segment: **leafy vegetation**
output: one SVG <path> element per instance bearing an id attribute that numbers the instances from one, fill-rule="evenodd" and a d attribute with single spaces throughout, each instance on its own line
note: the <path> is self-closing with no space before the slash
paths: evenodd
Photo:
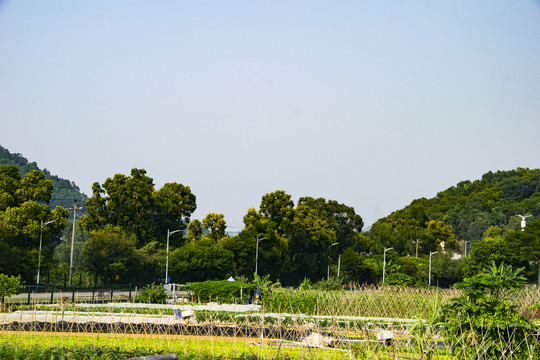
<path id="1" fill-rule="evenodd" d="M 136 250 L 136 241 L 134 236 L 124 232 L 122 228 L 117 227 L 107 226 L 106 228 L 91 232 L 91 236 L 89 240 L 84 243 L 82 254 L 83 262 L 83 266 L 92 273 L 103 277 L 109 284 L 116 276 L 120 277 L 130 279 L 129 273 L 134 274 L 142 261 Z"/>
<path id="2" fill-rule="evenodd" d="M 53 187 L 52 181 L 46 180 L 43 173 L 37 170 L 31 170 L 22 179 L 19 170 L 16 165 L 0 165 L 0 273 L 11 275 L 21 275 L 23 281 L 28 281 L 35 276 L 38 268 L 40 241 L 46 246 L 49 242 L 50 234 L 58 232 L 65 227 L 69 213 L 66 209 L 58 207 L 51 211 L 47 204 L 51 198 Z M 41 224 L 50 221 L 54 221 L 45 227 Z M 48 262 L 44 261 L 43 266 L 47 266 Z"/>
<path id="3" fill-rule="evenodd" d="M 116 174 L 113 178 L 109 178 L 102 184 L 94 183 L 92 187 L 93 194 L 86 204 L 87 214 L 81 217 L 81 227 L 89 232 L 102 229 L 108 225 L 117 226 L 134 235 L 139 248 L 153 241 L 164 243 L 169 230 L 173 231 L 186 229 L 190 215 L 196 208 L 196 198 L 188 186 L 177 183 L 166 183 L 162 188 L 155 190 L 152 178 L 146 175 L 145 169 L 132 169 L 130 176 Z M 181 243 L 178 239 L 182 239 L 182 235 L 170 239 L 173 245 Z"/>
<path id="4" fill-rule="evenodd" d="M 522 268 L 529 282 L 540 281 L 540 169 L 519 169 L 507 171 L 488 172 L 478 181 L 462 181 L 430 198 L 415 199 L 410 205 L 379 220 L 366 233 L 362 218 L 352 207 L 330 200 L 305 196 L 295 202 L 287 191 L 277 190 L 263 195 L 258 208 L 248 209 L 244 218 L 244 228 L 239 234 L 229 235 L 223 213 L 210 213 L 201 219 L 190 219 L 196 208 L 196 197 L 188 186 L 175 182 L 167 183 L 160 189 L 155 188 L 153 180 L 144 169 L 132 169 L 130 175 L 116 174 L 102 183 L 94 183 L 91 196 L 84 204 L 87 211 L 76 224 L 73 251 L 73 269 L 86 283 L 107 284 L 114 282 L 152 283 L 162 281 L 168 263 L 171 282 L 181 283 L 225 280 L 231 276 L 253 280 L 256 272 L 275 284 L 309 287 L 330 290 L 361 284 L 380 284 L 398 286 L 425 286 L 429 284 L 447 287 L 479 272 L 493 261 L 498 267 L 502 262 Z M 53 204 L 55 191 L 62 186 L 48 179 L 47 171 L 40 171 L 21 156 L 0 148 L 0 160 L 18 165 L 0 165 L 0 271 L 10 275 L 20 275 L 24 283 L 33 283 L 36 277 L 40 234 L 43 229 L 42 271 L 51 282 L 62 282 L 70 266 L 72 224 L 67 224 L 68 210 L 59 207 L 51 211 L 47 204 Z M 55 220 L 41 229 L 40 223 Z"/>
<path id="5" fill-rule="evenodd" d="M 142 336 L 130 337 L 123 333 L 115 333 L 92 336 L 75 334 L 57 334 L 53 333 L 27 332 L 29 333 L 7 334 L 1 336 L 0 343 L 1 359 L 78 359 L 98 360 L 113 359 L 123 359 L 136 356 L 173 353 L 181 360 L 208 360 L 213 359 L 236 360 L 275 359 L 311 359 L 315 358 L 332 359 L 342 359 L 341 353 L 336 353 L 333 349 L 314 351 L 310 351 L 308 355 L 301 349 L 282 347 L 269 347 L 264 349 L 264 353 L 260 352 L 260 347 L 243 341 L 216 341 L 210 338 L 193 337 L 183 338 L 174 338 L 166 336 Z M 50 349 L 55 350 L 51 353 L 46 353 Z"/>
<path id="6" fill-rule="evenodd" d="M 20 276 L 16 277 L 14 276 L 10 276 L 0 273 L 0 304 L 4 305 L 4 299 L 6 296 L 10 296 L 18 294 L 22 288 L 20 281 Z"/>
<path id="7" fill-rule="evenodd" d="M 223 280 L 221 281 L 208 281 L 196 283 L 188 283 L 189 290 L 193 292 L 198 300 L 203 302 L 216 301 L 223 303 L 241 303 L 242 297 L 246 298 L 254 293 L 258 285 L 252 283 L 250 284 L 244 283 L 237 281 L 229 281 Z"/>
<path id="8" fill-rule="evenodd" d="M 503 358 L 512 354 L 524 359 L 529 349 L 525 340 L 529 334 L 535 331 L 534 324 L 518 313 L 518 305 L 511 301 L 511 295 L 524 285 L 526 278 L 522 275 L 523 268 L 515 270 L 510 266 L 503 263 L 497 267 L 494 263 L 490 267 L 479 274 L 465 279 L 455 287 L 462 289 L 463 294 L 442 307 L 439 319 L 443 327 L 443 332 L 446 338 L 457 340 L 459 356 L 483 358 L 487 355 L 493 358 Z M 479 342 L 482 343 L 482 351 L 478 354 L 478 349 L 475 345 Z"/>
<path id="9" fill-rule="evenodd" d="M 485 232 L 492 226 L 497 226 L 504 230 L 520 230 L 520 218 L 515 214 L 528 215 L 532 217 L 540 216 L 540 169 L 533 169 L 519 168 L 515 170 L 492 172 L 485 173 L 480 180 L 472 181 L 463 181 L 452 187 L 438 193 L 436 197 L 429 199 L 423 198 L 415 200 L 409 205 L 378 221 L 372 228 L 372 232 L 386 241 L 393 241 L 391 234 L 381 233 L 383 225 L 392 226 L 408 240 L 399 251 L 413 253 L 413 241 L 419 238 L 422 242 L 420 248 L 421 253 L 436 250 L 436 244 L 446 240 L 448 247 L 452 244 L 453 238 L 465 241 L 473 241 L 480 240 Z M 441 221 L 454 231 L 445 233 L 433 233 L 433 229 L 429 230 L 429 225 Z"/>
<path id="10" fill-rule="evenodd" d="M 19 342 L 24 336 L 19 336 L 19 341 L 11 343 L 0 342 L 0 360 L 40 359 L 61 360 L 65 359 L 76 360 L 118 360 L 130 358 L 142 358 L 146 356 L 167 354 L 174 353 L 179 360 L 209 360 L 218 358 L 230 360 L 257 360 L 256 347 L 237 349 L 229 344 L 213 344 L 209 341 L 172 341 L 168 340 L 160 341 L 153 339 L 137 339 L 136 346 L 129 346 L 130 341 L 125 342 L 125 334 L 117 334 L 118 339 L 111 337 L 114 341 L 102 341 L 108 339 L 102 338 L 99 344 L 94 344 L 92 338 L 86 341 L 76 338 L 67 343 L 58 338 L 51 346 L 47 343 L 48 339 L 35 335 L 37 344 L 32 341 L 26 344 Z"/>
<path id="11" fill-rule="evenodd" d="M 163 286 L 159 284 L 151 284 L 147 285 L 140 290 L 138 294 L 135 298 L 135 302 L 145 303 L 150 304 L 159 304 L 164 303 L 167 298 L 167 294 L 166 294 Z"/>
<path id="12" fill-rule="evenodd" d="M 37 162 L 30 162 L 20 154 L 8 152 L 10 151 L 0 145 L 0 165 L 16 165 L 19 169 L 21 176 L 24 176 L 31 171 L 38 171 L 43 172 L 45 179 L 52 181 L 53 189 L 49 203 L 50 208 L 53 209 L 59 206 L 66 208 L 73 206 L 75 200 L 80 205 L 85 204 L 88 199 L 86 195 L 82 193 L 79 188 L 75 183 L 52 174 L 46 169 L 40 169 L 36 163 Z M 79 217 L 87 211 L 83 208 L 77 215 Z"/>
<path id="13" fill-rule="evenodd" d="M 58 359 L 71 359 L 75 360 L 92 359 L 101 360 L 99 359 L 115 360 L 152 355 L 159 355 L 163 352 L 143 349 L 128 350 L 124 350 L 117 347 L 113 348 L 97 347 L 90 345 L 72 348 L 58 347 L 43 347 L 35 345 L 28 347 L 21 347 L 5 343 L 0 343 L 0 359 L 5 360 L 34 359 L 48 359 L 53 360 Z"/>

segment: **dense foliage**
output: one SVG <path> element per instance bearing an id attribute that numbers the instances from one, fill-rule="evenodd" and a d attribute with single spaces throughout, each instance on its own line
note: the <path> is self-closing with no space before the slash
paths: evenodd
<path id="1" fill-rule="evenodd" d="M 146 175 L 146 171 L 142 169 L 132 169 L 130 176 L 117 174 L 112 178 L 108 178 L 102 185 L 96 182 L 92 186 L 93 194 L 86 204 L 87 214 L 81 217 L 81 227 L 88 231 L 103 229 L 108 225 L 118 226 L 136 237 L 137 245 L 141 247 L 153 241 L 165 242 L 169 230 L 185 230 L 191 214 L 196 208 L 196 199 L 189 187 L 178 183 L 166 183 L 162 188 L 155 190 L 152 178 Z M 180 243 L 172 238 L 173 243 Z"/>
<path id="2" fill-rule="evenodd" d="M 224 303 L 241 303 L 242 299 L 252 295 L 256 291 L 257 285 L 253 283 L 245 283 L 237 281 L 232 281 L 223 280 L 219 281 L 209 281 L 194 283 L 188 283 L 188 289 L 194 293 L 198 301 L 207 302 L 212 301 Z"/>
<path id="3" fill-rule="evenodd" d="M 144 169 L 132 169 L 130 175 L 116 174 L 102 183 L 93 183 L 92 195 L 84 205 L 87 212 L 77 223 L 73 248 L 74 270 L 80 277 L 102 283 L 113 281 L 147 283 L 163 281 L 167 263 L 171 281 L 178 283 L 224 280 L 231 276 L 253 279 L 255 273 L 286 285 L 297 286 L 306 282 L 324 284 L 331 289 L 330 278 L 339 279 L 339 284 L 382 284 L 404 286 L 426 286 L 431 277 L 431 284 L 447 287 L 477 273 L 494 261 L 497 266 L 503 262 L 525 268 L 524 274 L 530 282 L 540 280 L 540 170 L 520 168 L 508 171 L 488 172 L 477 181 L 463 181 L 430 199 L 422 198 L 374 223 L 368 232 L 362 232 L 364 224 L 361 216 L 351 207 L 333 200 L 305 196 L 296 201 L 284 189 L 263 194 L 258 207 L 247 209 L 242 232 L 232 235 L 228 233 L 224 214 L 210 213 L 201 219 L 190 219 L 196 208 L 196 198 L 188 186 L 173 181 L 156 190 L 153 180 Z M 48 172 L 35 170 L 36 164 L 0 147 L 0 160 L 19 165 L 0 165 L 0 271 L 12 275 L 21 274 L 24 282 L 32 283 L 36 275 L 41 221 L 56 221 L 43 228 L 43 269 L 53 281 L 61 281 L 69 269 L 71 250 L 72 222 L 66 227 L 67 209 L 48 210 L 57 188 L 64 186 L 47 178 Z"/>
<path id="4" fill-rule="evenodd" d="M 251 277 L 257 264 L 257 272 L 264 275 L 268 274 L 272 280 L 278 280 L 287 285 L 298 285 L 306 277 L 314 281 L 327 277 L 332 265 L 332 275 L 336 274 L 338 257 L 340 252 L 358 242 L 363 224 L 361 217 L 350 207 L 332 200 L 306 198 L 301 198 L 296 206 L 290 195 L 284 191 L 280 190 L 262 196 L 259 211 L 250 208 L 244 218 L 245 228 L 237 235 L 221 239 L 224 248 L 235 257 L 234 267 L 230 270 L 234 274 Z"/>
<path id="5" fill-rule="evenodd" d="M 134 236 L 126 233 L 120 228 L 116 228 L 109 226 L 104 229 L 93 231 L 89 240 L 85 242 L 82 253 L 83 265 L 86 269 L 92 273 L 103 277 L 108 283 L 116 278 L 126 280 L 134 280 L 131 276 L 139 267 L 142 261 L 138 255 Z"/>
<path id="6" fill-rule="evenodd" d="M 452 242 L 453 238 L 466 241 L 480 240 L 485 232 L 492 226 L 497 226 L 504 230 L 519 230 L 521 218 L 516 214 L 527 215 L 534 217 L 540 216 L 540 169 L 519 168 L 515 170 L 492 172 L 485 173 L 480 180 L 472 181 L 463 181 L 458 184 L 438 193 L 436 197 L 429 199 L 423 198 L 415 200 L 409 205 L 378 221 L 372 228 L 373 235 L 383 241 L 395 242 L 395 237 L 405 235 L 408 241 L 401 251 L 404 253 L 413 252 L 412 241 L 418 237 L 423 241 L 420 248 L 421 252 L 425 253 L 430 250 L 434 250 L 436 245 L 433 240 Z M 428 225 L 434 221 L 442 221 L 453 229 L 453 234 L 433 234 Z M 381 233 L 379 227 L 387 224 L 398 229 L 394 235 Z"/>
<path id="7" fill-rule="evenodd" d="M 135 298 L 135 302 L 150 304 L 159 304 L 164 303 L 167 298 L 167 295 L 163 286 L 159 284 L 151 284 L 147 285 L 140 290 L 138 294 Z"/>
<path id="8" fill-rule="evenodd" d="M 1 146 L 0 147 L 0 165 L 16 165 L 19 169 L 22 177 L 32 170 L 42 171 L 46 180 L 51 180 L 53 185 L 53 189 L 49 203 L 49 206 L 53 209 L 59 206 L 66 208 L 73 206 L 75 200 L 80 205 L 85 204 L 88 199 L 86 195 L 82 193 L 79 188 L 74 182 L 61 178 L 56 175 L 51 174 L 49 170 L 39 168 L 36 162 L 30 162 L 20 154 L 16 153 L 12 153 L 7 149 Z M 78 217 L 87 211 L 83 208 L 77 214 Z"/>
<path id="9" fill-rule="evenodd" d="M 14 276 L 10 276 L 0 273 L 0 304 L 4 304 L 4 299 L 6 296 L 10 296 L 18 294 L 22 288 L 20 281 L 20 276 L 16 277 Z"/>
<path id="10" fill-rule="evenodd" d="M 51 198 L 53 185 L 51 180 L 46 180 L 44 174 L 37 170 L 31 170 L 22 179 L 17 165 L 0 165 L 0 273 L 11 275 L 21 275 L 24 282 L 28 281 L 36 275 L 38 267 L 40 239 L 44 248 L 43 253 L 47 253 L 47 247 L 51 234 L 60 232 L 65 226 L 69 213 L 66 209 L 58 207 L 51 211 L 47 204 Z M 49 257 L 45 256 L 41 265 L 45 268 L 50 267 Z M 43 222 L 55 221 L 46 226 L 42 227 Z"/>
<path id="11" fill-rule="evenodd" d="M 372 251 L 379 252 L 384 248 L 392 248 L 391 257 L 398 255 L 397 263 L 402 263 L 404 258 L 412 255 L 428 260 L 430 254 L 437 252 L 433 257 L 433 275 L 441 285 L 450 285 L 466 276 L 475 274 L 487 265 L 493 260 L 498 264 L 504 261 L 515 266 L 524 266 L 527 277 L 532 281 L 539 279 L 538 272 L 528 263 L 539 260 L 540 243 L 533 240 L 538 238 L 540 229 L 533 224 L 540 214 L 540 169 L 519 168 L 515 170 L 485 173 L 479 181 L 463 181 L 429 199 L 423 198 L 415 200 L 409 205 L 377 221 L 372 227 L 369 234 Z M 405 273 L 414 277 L 414 273 L 419 271 L 425 273 L 425 269 L 418 268 L 414 270 L 409 268 Z M 458 259 L 465 254 L 464 261 L 450 261 L 451 258 Z"/>
<path id="12" fill-rule="evenodd" d="M 528 334 L 535 331 L 533 324 L 518 313 L 518 305 L 511 301 L 511 295 L 525 283 L 526 279 L 522 274 L 522 269 L 513 270 L 512 266 L 507 266 L 503 263 L 498 267 L 494 264 L 479 274 L 465 279 L 455 286 L 463 290 L 462 295 L 453 299 L 442 308 L 441 314 L 438 320 L 443 325 L 443 333 L 447 339 L 457 339 L 456 355 L 462 358 L 483 358 L 487 355 L 493 358 L 503 358 L 511 354 L 516 355 L 520 358 L 525 358 L 528 350 L 528 344 L 524 341 Z M 478 353 L 477 343 L 482 343 L 482 353 Z"/>

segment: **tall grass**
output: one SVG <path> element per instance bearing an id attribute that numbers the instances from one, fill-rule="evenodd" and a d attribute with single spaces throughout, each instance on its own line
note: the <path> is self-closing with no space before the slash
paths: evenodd
<path id="1" fill-rule="evenodd" d="M 264 300 L 267 311 L 298 313 L 309 315 L 347 316 L 409 319 L 426 318 L 431 310 L 431 305 L 436 299 L 439 305 L 443 305 L 450 299 L 461 295 L 461 290 L 457 289 L 390 287 L 368 286 L 356 287 L 350 291 L 332 291 L 304 290 L 277 288 Z M 514 294 L 514 301 L 520 304 L 520 310 L 522 314 L 529 314 L 528 318 L 533 318 L 540 314 L 540 306 L 540 289 L 534 286 L 522 289 Z M 537 307 L 538 311 L 530 310 Z"/>
<path id="2" fill-rule="evenodd" d="M 437 295 L 440 302 L 444 303 L 452 297 L 457 296 L 460 292 L 454 289 L 441 289 L 437 290 L 430 288 L 407 288 L 389 287 L 385 288 L 371 287 L 366 287 L 349 291 L 331 291 L 276 289 L 265 301 L 268 311 L 278 310 L 284 312 L 302 313 L 308 315 L 350 316 L 363 317 L 398 318 L 412 319 L 427 316 L 430 309 L 430 304 Z"/>

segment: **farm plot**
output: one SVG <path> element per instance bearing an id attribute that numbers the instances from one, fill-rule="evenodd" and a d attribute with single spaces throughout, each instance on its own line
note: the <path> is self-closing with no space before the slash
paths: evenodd
<path id="1" fill-rule="evenodd" d="M 175 306 L 171 305 L 109 304 L 99 307 L 93 304 L 58 304 L 52 307 L 34 306 L 0 314 L 0 342 L 20 347 L 59 348 L 77 349 L 87 347 L 143 351 L 147 354 L 169 352 L 192 358 L 220 358 L 307 359 L 401 359 L 455 359 L 468 358 L 460 349 L 474 345 L 479 359 L 491 359 L 487 338 L 476 338 L 474 344 L 457 339 L 445 339 L 441 334 L 439 325 L 433 322 L 439 299 L 438 294 L 390 292 L 376 292 L 372 294 L 336 294 L 321 294 L 317 297 L 298 297 L 294 294 L 280 302 L 276 301 L 261 306 L 246 308 L 239 306 L 219 307 L 215 304 Z M 531 359 L 538 355 L 538 331 L 518 340 L 527 347 Z M 189 320 L 176 318 L 175 309 L 195 309 L 195 316 Z M 370 314 L 387 315 L 398 314 L 395 309 L 383 309 L 391 303 L 399 310 L 399 314 L 407 314 L 410 318 L 377 316 L 365 316 Z M 367 299 L 373 304 L 385 296 L 390 297 L 383 305 L 370 310 Z M 506 359 L 520 358 L 513 354 L 515 341 L 507 345 Z M 421 304 L 414 310 L 414 303 Z"/>

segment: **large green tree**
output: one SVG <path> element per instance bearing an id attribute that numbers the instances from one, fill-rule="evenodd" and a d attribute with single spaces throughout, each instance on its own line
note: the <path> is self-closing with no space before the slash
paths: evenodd
<path id="1" fill-rule="evenodd" d="M 212 238 L 207 236 L 194 243 L 188 243 L 178 248 L 171 253 L 169 263 L 171 274 L 171 282 L 191 282 L 211 280 L 224 280 L 234 274 L 234 255 L 224 247 L 222 243 L 214 241 Z"/>
<path id="2" fill-rule="evenodd" d="M 234 254 L 236 266 L 236 274 L 245 276 L 251 278 L 255 271 L 257 240 L 259 239 L 257 272 L 260 276 L 269 275 L 271 279 L 275 280 L 283 278 L 289 271 L 288 246 L 288 241 L 283 232 L 280 231 L 277 223 L 264 216 L 253 208 L 250 208 L 244 218 L 244 230 L 239 234 L 229 238 L 223 245 Z"/>
<path id="3" fill-rule="evenodd" d="M 135 244 L 136 243 L 134 235 L 126 233 L 122 228 L 118 227 L 107 226 L 106 228 L 91 232 L 90 239 L 84 243 L 83 252 L 83 265 L 85 269 L 94 274 L 102 277 L 105 282 L 115 280 L 117 276 L 119 279 L 134 280 L 136 271 L 141 264 L 141 260 L 136 251 Z"/>
<path id="4" fill-rule="evenodd" d="M 132 169 L 131 176 L 117 174 L 112 178 L 108 178 L 101 186 L 98 182 L 93 184 L 93 194 L 86 204 L 87 212 L 81 219 L 81 227 L 89 231 L 101 229 L 108 225 L 119 226 L 128 232 L 136 236 L 137 246 L 141 247 L 152 241 L 165 242 L 168 230 L 184 230 L 189 222 L 189 218 L 196 208 L 196 199 L 189 187 L 176 183 L 166 183 L 159 191 L 154 189 L 153 179 L 147 176 L 144 169 Z M 176 239 L 183 237 L 171 237 L 171 245 L 176 246 L 182 243 Z"/>
<path id="5" fill-rule="evenodd" d="M 319 198 L 302 197 L 296 207 L 291 195 L 281 190 L 263 195 L 258 213 L 255 209 L 249 209 L 244 219 L 245 228 L 240 234 L 229 239 L 224 245 L 235 254 L 238 274 L 249 276 L 254 272 L 257 244 L 259 240 L 259 258 L 257 266 L 259 275 L 267 275 L 286 284 L 299 284 L 305 277 L 315 282 L 327 277 L 327 272 L 331 267 L 333 275 L 337 274 L 337 264 L 341 251 L 352 247 L 357 251 L 364 251 L 369 243 L 361 234 L 363 222 L 360 216 L 355 213 L 354 209 L 336 201 Z"/>
<path id="6" fill-rule="evenodd" d="M 189 223 L 187 237 L 189 241 L 172 252 L 170 259 L 171 278 L 173 282 L 180 282 L 214 280 L 223 280 L 235 274 L 235 260 L 234 255 L 226 246 L 231 237 L 226 233 L 226 222 L 223 214 L 215 213 L 208 213 L 202 221 L 195 219 Z"/>
<path id="7" fill-rule="evenodd" d="M 336 240 L 339 244 L 339 248 L 349 248 L 354 244 L 356 236 L 361 233 L 364 224 L 361 216 L 357 214 L 353 208 L 333 200 L 326 200 L 322 198 L 303 197 L 299 199 L 298 205 L 305 205 L 317 211 L 320 217 L 324 219 L 329 223 L 336 233 Z"/>
<path id="8" fill-rule="evenodd" d="M 280 231 L 285 231 L 287 226 L 291 220 L 293 215 L 294 204 L 291 195 L 282 190 L 278 190 L 271 193 L 265 194 L 262 198 L 260 206 L 260 214 L 276 224 Z"/>
<path id="9" fill-rule="evenodd" d="M 46 180 L 43 173 L 37 170 L 29 171 L 22 180 L 17 165 L 0 165 L 0 272 L 10 275 L 21 275 L 23 281 L 32 282 L 37 274 L 40 238 L 42 234 L 42 249 L 48 245 L 51 234 L 58 233 L 65 227 L 69 213 L 65 208 L 57 207 L 52 211 L 47 204 L 51 197 L 52 189 L 52 181 Z M 50 261 L 50 256 L 42 256 L 42 265 Z M 42 223 L 53 221 L 42 229 Z M 43 255 L 49 255 L 43 250 Z"/>
<path id="10" fill-rule="evenodd" d="M 536 262 L 537 266 L 537 282 L 540 286 L 540 216 L 534 220 L 528 223 L 525 228 L 521 233 L 522 242 L 522 251 L 526 254 L 528 259 Z"/>
<path id="11" fill-rule="evenodd" d="M 325 278 L 327 268 L 331 258 L 332 250 L 332 246 L 336 241 L 336 235 L 335 231 L 325 219 L 320 217 L 316 210 L 304 205 L 301 205 L 295 209 L 294 217 L 287 235 L 289 239 L 289 252 L 291 268 L 290 279 L 298 283 L 306 277 L 315 280 Z"/>
<path id="12" fill-rule="evenodd" d="M 540 284 L 540 217 L 537 218 L 528 222 L 523 230 L 523 231 L 510 230 L 505 235 L 505 245 L 508 253 L 508 257 L 516 262 L 520 261 L 524 264 L 530 264 L 531 262 L 536 265 L 536 274 L 531 276 L 532 280 L 536 277 L 538 284 Z"/>
<path id="13" fill-rule="evenodd" d="M 202 222 L 203 227 L 209 232 L 207 236 L 211 237 L 214 241 L 218 241 L 226 236 L 226 222 L 223 214 L 213 213 L 208 213 Z"/>
<path id="14" fill-rule="evenodd" d="M 383 252 L 384 248 L 391 247 L 398 253 L 403 256 L 410 255 L 416 255 L 417 245 L 419 255 L 428 252 L 431 248 L 427 238 L 425 225 L 420 224 L 415 218 L 393 218 L 389 217 L 378 221 L 370 228 L 370 237 L 373 243 L 374 250 L 377 252 Z"/>
<path id="15" fill-rule="evenodd" d="M 141 266 L 137 272 L 137 281 L 149 283 L 155 282 L 159 283 L 163 282 L 165 275 L 166 259 L 167 253 L 164 245 L 155 241 L 147 244 L 143 247 L 137 250 L 141 262 Z"/>

